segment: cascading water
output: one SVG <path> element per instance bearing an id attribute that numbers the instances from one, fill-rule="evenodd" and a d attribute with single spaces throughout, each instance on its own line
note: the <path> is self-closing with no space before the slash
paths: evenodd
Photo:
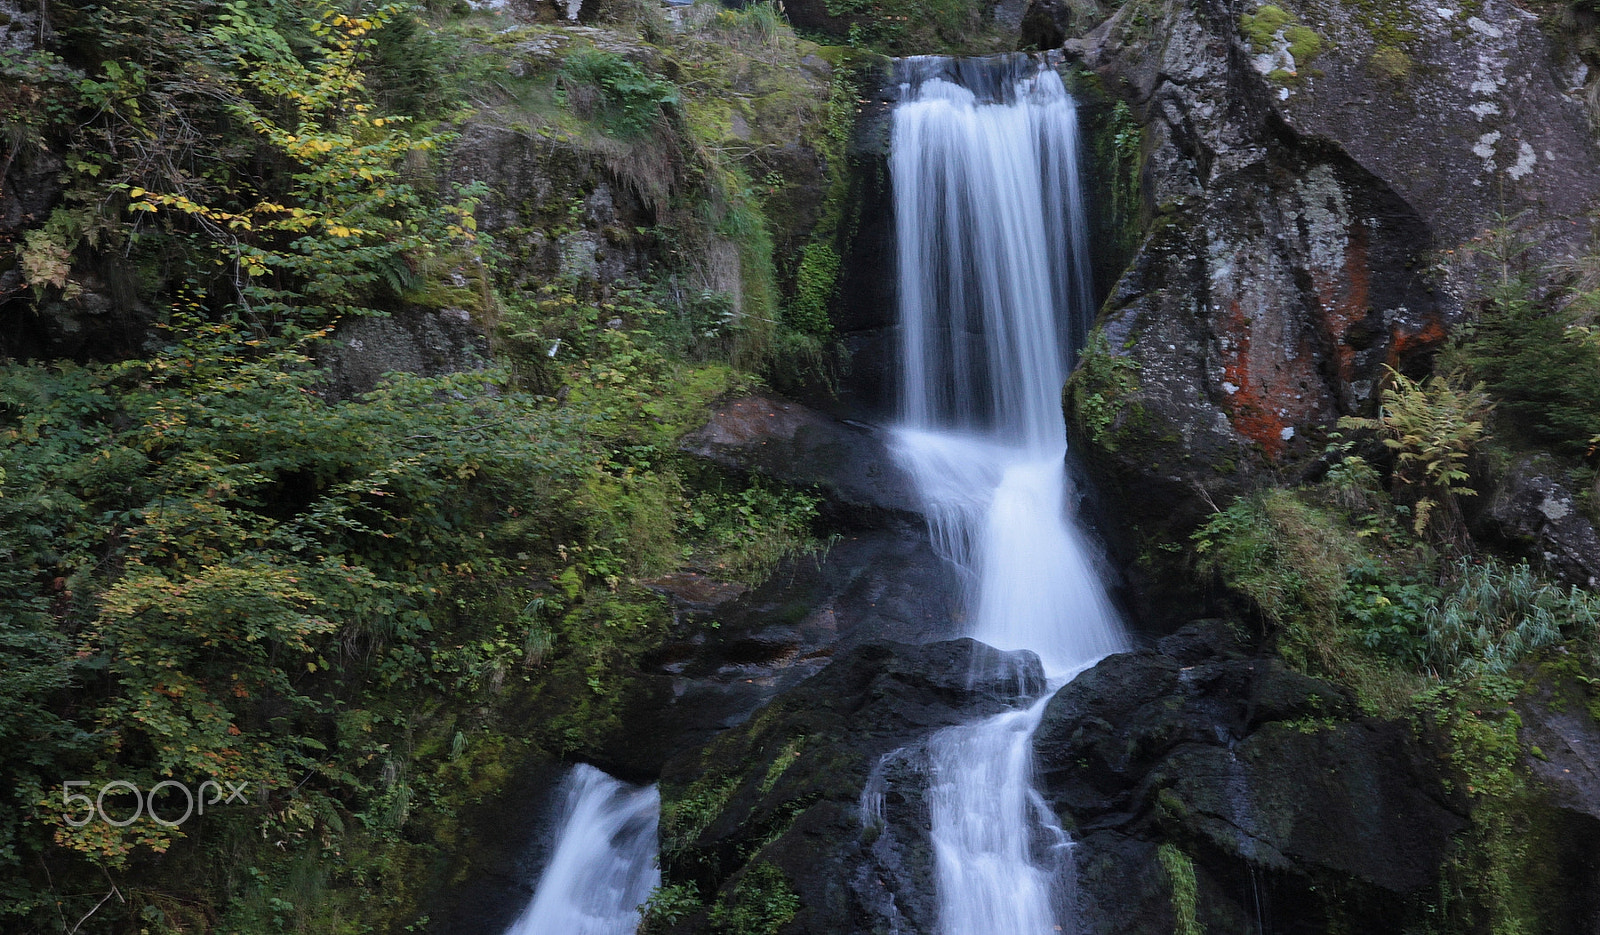
<path id="1" fill-rule="evenodd" d="M 969 592 L 969 635 L 998 648 L 1038 652 L 1053 689 L 1127 641 L 1070 515 L 1060 394 L 1071 355 L 1086 328 L 1091 304 L 1075 105 L 1053 68 L 1025 55 L 986 60 L 908 59 L 900 62 L 901 101 L 894 110 L 890 162 L 895 198 L 902 333 L 903 423 L 896 433 L 896 456 L 919 487 L 936 547 L 963 573 Z M 1027 708 L 940 732 L 930 740 L 930 809 L 943 935 L 1050 935 L 1057 930 L 1051 882 L 1066 855 L 1067 840 L 1032 787 L 1031 740 L 1049 695 Z"/>
<path id="2" fill-rule="evenodd" d="M 571 769 L 561 787 L 562 809 L 551 857 L 527 909 L 507 931 L 507 935 L 632 935 L 640 924 L 639 908 L 661 880 L 656 864 L 660 801 L 656 787 L 631 787 L 584 763 Z"/>

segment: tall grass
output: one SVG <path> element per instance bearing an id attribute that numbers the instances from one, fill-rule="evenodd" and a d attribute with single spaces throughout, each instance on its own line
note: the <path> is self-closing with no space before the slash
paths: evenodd
<path id="1" fill-rule="evenodd" d="M 1463 559 L 1454 566 L 1455 588 L 1435 607 L 1429 609 L 1425 617 L 1425 659 L 1440 676 L 1502 674 L 1527 654 L 1570 638 L 1593 637 L 1600 622 L 1600 597 L 1573 587 L 1564 588 L 1541 580 L 1527 564 L 1507 565 L 1492 561 L 1478 565 Z"/>

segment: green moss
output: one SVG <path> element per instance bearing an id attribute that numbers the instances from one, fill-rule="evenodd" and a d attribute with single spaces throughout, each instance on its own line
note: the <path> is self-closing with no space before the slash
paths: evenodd
<path id="1" fill-rule="evenodd" d="M 779 778 L 784 774 L 800 755 L 806 740 L 805 736 L 800 736 L 787 741 L 780 749 L 769 766 L 760 784 L 760 791 L 764 794 L 769 793 L 776 784 Z"/>
<path id="2" fill-rule="evenodd" d="M 1173 935 L 1204 935 L 1206 928 L 1199 920 L 1197 911 L 1198 891 L 1193 860 L 1174 844 L 1164 843 L 1157 848 L 1157 855 L 1170 889 L 1170 899 L 1174 922 Z"/>
<path id="3" fill-rule="evenodd" d="M 1289 44 L 1289 52 L 1299 68 L 1304 68 L 1323 52 L 1323 40 L 1319 34 L 1304 25 L 1297 24 L 1284 29 L 1284 37 Z"/>
<path id="4" fill-rule="evenodd" d="M 1279 32 L 1295 22 L 1295 18 L 1280 7 L 1269 4 L 1261 7 L 1253 13 L 1242 13 L 1238 19 L 1242 33 L 1257 54 L 1264 54 L 1270 52 Z"/>
<path id="5" fill-rule="evenodd" d="M 1324 50 L 1324 40 L 1317 32 L 1280 7 L 1266 4 L 1254 12 L 1241 14 L 1239 21 L 1241 33 L 1257 55 L 1271 53 L 1281 38 L 1294 62 L 1294 71 L 1276 68 L 1266 76 L 1271 81 L 1280 85 L 1293 83 L 1299 79 L 1299 72 L 1305 70 Z"/>
<path id="6" fill-rule="evenodd" d="M 1141 425 L 1144 416 L 1142 404 L 1127 398 L 1139 390 L 1139 363 L 1131 357 L 1112 353 L 1102 331 L 1095 329 L 1080 354 L 1078 366 L 1067 383 L 1068 406 L 1076 425 L 1092 443 L 1106 451 L 1116 451 L 1130 422 Z"/>
<path id="7" fill-rule="evenodd" d="M 1420 25 L 1417 13 L 1410 4 L 1392 2 L 1388 0 L 1347 0 L 1345 6 L 1352 14 L 1357 24 L 1362 28 L 1381 46 L 1401 48 L 1416 40 L 1419 35 Z M 1464 20 L 1470 14 L 1463 12 L 1460 18 Z"/>
<path id="8" fill-rule="evenodd" d="M 1393 81 L 1402 81 L 1410 75 L 1413 67 L 1411 57 L 1400 48 L 1380 44 L 1367 59 L 1367 67 L 1377 77 Z"/>

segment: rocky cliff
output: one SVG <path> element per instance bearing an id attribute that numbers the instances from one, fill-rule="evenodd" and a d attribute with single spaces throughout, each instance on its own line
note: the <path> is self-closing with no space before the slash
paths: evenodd
<path id="1" fill-rule="evenodd" d="M 1294 478 L 1319 456 L 1337 416 L 1372 410 L 1385 366 L 1419 372 L 1462 313 L 1462 297 L 1476 285 L 1470 242 L 1500 218 L 1514 218 L 1545 257 L 1571 256 L 1588 241 L 1600 177 L 1583 91 L 1587 69 L 1546 20 L 1513 3 L 1283 4 L 1131 2 L 1067 47 L 1144 119 L 1142 187 L 1150 232 L 1103 310 L 1104 353 L 1128 361 L 1120 383 L 1080 381 L 1069 401 L 1091 436 L 1103 479 L 1141 493 L 1129 506 L 1149 522 L 1192 521 L 1195 488 L 1224 492 L 1247 488 L 1263 473 Z M 1110 414 L 1084 412 L 1089 398 L 1113 401 Z"/>

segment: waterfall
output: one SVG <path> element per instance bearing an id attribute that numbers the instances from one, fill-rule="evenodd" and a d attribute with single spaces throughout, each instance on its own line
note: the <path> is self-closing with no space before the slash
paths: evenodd
<path id="1" fill-rule="evenodd" d="M 902 406 L 894 451 L 922 495 L 935 547 L 960 571 L 969 594 L 968 635 L 1002 649 L 1036 651 L 1054 688 L 1127 642 L 1095 569 L 1087 543 L 1069 514 L 1071 482 L 1065 468 L 1066 437 L 1059 399 L 1066 372 L 1092 312 L 1075 104 L 1054 69 L 1027 55 L 981 60 L 920 57 L 900 61 L 901 100 L 894 111 L 889 165 L 894 189 L 900 305 Z M 1031 741 L 1048 696 L 1023 709 L 939 732 L 930 741 L 930 808 L 942 935 L 1049 935 L 1060 930 L 1052 905 L 1052 884 L 1070 845 L 1032 786 Z"/>
<path id="2" fill-rule="evenodd" d="M 507 931 L 507 935 L 632 935 L 640 924 L 640 907 L 661 880 L 656 864 L 660 800 L 655 786 L 639 789 L 625 784 L 584 763 L 571 769 L 560 788 L 561 811 L 551 857 L 527 909 Z"/>

